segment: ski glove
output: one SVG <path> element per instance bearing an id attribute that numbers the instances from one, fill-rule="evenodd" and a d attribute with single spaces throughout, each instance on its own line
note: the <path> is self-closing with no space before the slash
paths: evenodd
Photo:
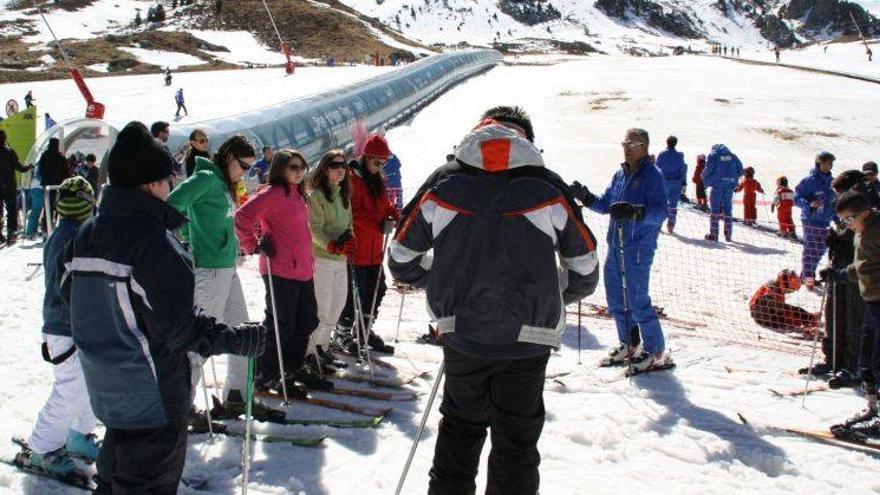
<path id="1" fill-rule="evenodd" d="M 229 343 L 229 349 L 231 353 L 247 357 L 257 357 L 263 354 L 266 346 L 267 330 L 262 324 L 253 322 L 239 324 L 232 329 L 233 337 Z"/>
<path id="2" fill-rule="evenodd" d="M 274 257 L 275 253 L 274 247 L 269 236 L 263 236 L 260 240 L 257 247 L 257 251 L 263 254 L 269 258 Z"/>
<path id="3" fill-rule="evenodd" d="M 382 230 L 383 234 L 390 234 L 393 230 L 396 224 L 395 220 L 391 218 L 386 218 L 386 219 L 382 221 Z"/>
<path id="4" fill-rule="evenodd" d="M 342 244 L 349 240 L 354 240 L 354 238 L 353 233 L 351 229 L 349 229 L 344 232 L 336 239 L 336 243 L 341 245 Z"/>
<path id="5" fill-rule="evenodd" d="M 820 280 L 824 282 L 847 282 L 848 276 L 846 269 L 837 270 L 831 267 L 822 268 L 818 273 Z"/>
<path id="6" fill-rule="evenodd" d="M 627 220 L 640 221 L 644 218 L 645 212 L 644 206 L 636 206 L 630 203 L 624 202 L 617 202 L 610 205 L 609 212 L 610 216 L 615 220 Z"/>
<path id="7" fill-rule="evenodd" d="M 577 199 L 582 205 L 586 207 L 590 207 L 597 199 L 595 195 L 589 191 L 587 187 L 581 184 L 577 181 L 575 181 L 569 186 L 575 199 Z"/>
<path id="8" fill-rule="evenodd" d="M 350 258 L 354 254 L 356 247 L 355 240 L 349 237 L 348 239 L 340 243 L 339 240 L 332 240 L 328 243 L 327 247 L 327 251 L 332 254 L 339 255 L 344 255 Z"/>

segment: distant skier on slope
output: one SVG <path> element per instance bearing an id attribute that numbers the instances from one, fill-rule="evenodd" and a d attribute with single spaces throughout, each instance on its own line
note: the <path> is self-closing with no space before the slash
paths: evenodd
<path id="1" fill-rule="evenodd" d="M 598 263 L 593 235 L 574 215 L 567 187 L 555 188 L 556 176 L 545 168 L 541 153 L 533 144 L 534 134 L 529 116 L 520 107 L 496 107 L 483 114 L 484 120 L 466 136 L 456 150 L 456 163 L 445 165 L 432 175 L 406 209 L 391 247 L 390 268 L 395 279 L 418 288 L 427 287 L 430 306 L 443 336 L 446 381 L 440 410 L 442 414 L 430 478 L 429 493 L 437 495 L 473 494 L 482 448 L 489 428 L 492 440 L 486 493 L 499 494 L 538 494 L 540 454 L 537 447 L 544 421 L 543 386 L 551 348 L 559 347 L 565 320 L 564 306 L 592 293 L 598 281 Z"/>
<path id="2" fill-rule="evenodd" d="M 878 418 L 878 384 L 880 380 L 880 341 L 877 337 L 880 330 L 880 213 L 870 208 L 867 200 L 860 192 L 848 191 L 838 198 L 835 208 L 837 214 L 848 228 L 855 232 L 855 254 L 853 263 L 843 270 L 828 268 L 822 270 L 821 275 L 823 279 L 845 280 L 857 279 L 862 297 L 866 303 L 865 317 L 862 326 L 861 353 L 859 365 L 863 381 L 867 404 L 867 408 L 843 423 L 831 427 L 833 434 L 845 436 L 852 433 L 859 433 L 873 437 L 880 437 L 880 418 Z"/>
<path id="3" fill-rule="evenodd" d="M 704 238 L 710 241 L 718 241 L 719 223 L 723 216 L 724 230 L 724 238 L 729 243 L 732 239 L 733 223 L 732 210 L 734 189 L 743 173 L 743 167 L 738 157 L 723 144 L 715 144 L 712 148 L 707 160 L 707 165 L 702 174 L 702 179 L 705 187 L 710 188 L 710 232 Z"/>
<path id="4" fill-rule="evenodd" d="M 54 380 L 51 393 L 40 412 L 30 437 L 27 442 L 30 452 L 23 451 L 16 459 L 27 467 L 61 478 L 75 476 L 85 480 L 86 474 L 73 461 L 74 456 L 92 462 L 96 460 L 99 448 L 93 433 L 97 422 L 90 403 L 79 355 L 71 334 L 70 310 L 63 297 L 60 286 L 62 271 L 62 253 L 66 245 L 75 235 L 81 223 L 91 217 L 96 203 L 92 188 L 83 177 L 71 177 L 60 184 L 57 208 L 60 220 L 47 241 L 43 254 L 43 264 L 45 271 L 45 294 L 43 302 L 43 334 L 42 355 L 44 360 L 52 365 Z"/>
<path id="5" fill-rule="evenodd" d="M 603 273 L 608 307 L 615 321 L 620 344 L 599 364 L 605 366 L 618 366 L 630 363 L 635 374 L 673 366 L 671 357 L 665 350 L 665 340 L 660 323 L 649 294 L 649 280 L 660 227 L 666 217 L 668 201 L 662 173 L 653 163 L 648 153 L 649 139 L 647 131 L 640 129 L 629 129 L 622 143 L 625 161 L 613 177 L 609 186 L 601 196 L 596 196 L 578 182 L 572 184 L 573 194 L 585 206 L 599 213 L 611 215 L 607 239 L 609 246 Z M 645 347 L 639 346 L 639 333 Z"/>
<path id="6" fill-rule="evenodd" d="M 684 159 L 684 154 L 676 150 L 678 140 L 676 136 L 669 136 L 666 141 L 668 147 L 657 156 L 656 165 L 660 170 L 664 178 L 668 202 L 667 229 L 669 233 L 673 233 L 676 222 L 678 202 L 685 190 L 687 181 L 687 166 Z"/>
<path id="7" fill-rule="evenodd" d="M 766 282 L 755 292 L 749 302 L 750 315 L 759 325 L 773 329 L 808 330 L 817 331 L 818 319 L 817 315 L 811 313 L 800 307 L 786 304 L 785 295 L 800 290 L 801 282 L 797 274 L 793 270 L 785 269 L 780 271 L 776 278 Z"/>
<path id="8" fill-rule="evenodd" d="M 183 90 L 184 89 L 180 88 L 175 95 L 175 101 L 177 105 L 177 108 L 175 116 L 178 117 L 180 116 L 180 111 L 183 110 L 188 117 L 188 111 L 185 105 Z"/>

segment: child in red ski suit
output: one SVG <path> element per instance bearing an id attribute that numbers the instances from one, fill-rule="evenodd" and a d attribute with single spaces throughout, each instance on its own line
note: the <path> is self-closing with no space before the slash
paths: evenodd
<path id="1" fill-rule="evenodd" d="M 706 164 L 706 157 L 703 153 L 697 156 L 697 162 L 692 181 L 696 186 L 696 204 L 697 208 L 706 211 L 708 210 L 707 194 L 702 179 L 702 173 Z"/>
<path id="2" fill-rule="evenodd" d="M 762 187 L 759 182 L 754 179 L 754 175 L 755 171 L 753 167 L 746 167 L 744 170 L 744 176 L 740 183 L 734 190 L 734 192 L 743 192 L 744 216 L 744 225 L 753 225 L 757 219 L 756 196 L 757 191 L 764 194 Z"/>
<path id="3" fill-rule="evenodd" d="M 764 327 L 775 329 L 794 329 L 801 330 L 814 329 L 818 324 L 818 316 L 799 307 L 784 303 L 786 294 L 796 292 L 801 286 L 800 278 L 793 270 L 785 269 L 780 272 L 776 278 L 768 281 L 755 292 L 749 303 L 751 315 L 755 322 Z"/>
<path id="4" fill-rule="evenodd" d="M 786 176 L 781 176 L 776 181 L 777 187 L 771 208 L 771 212 L 776 210 L 779 227 L 778 235 L 785 237 L 796 238 L 795 228 L 792 217 L 792 209 L 794 205 L 794 193 L 788 186 L 788 180 Z"/>

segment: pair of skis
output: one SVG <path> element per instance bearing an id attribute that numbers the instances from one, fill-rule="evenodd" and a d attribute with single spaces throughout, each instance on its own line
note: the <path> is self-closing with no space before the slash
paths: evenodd
<path id="1" fill-rule="evenodd" d="M 755 425 L 747 420 L 741 413 L 736 413 L 743 424 L 781 433 L 793 435 L 835 446 L 875 454 L 880 453 L 880 439 L 854 433 L 850 434 L 842 433 L 836 435 L 830 431 L 826 430 L 812 430 L 790 427 L 785 427 L 769 425 Z"/>

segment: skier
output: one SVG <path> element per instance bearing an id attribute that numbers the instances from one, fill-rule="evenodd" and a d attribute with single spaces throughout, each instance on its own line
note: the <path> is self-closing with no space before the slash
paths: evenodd
<path id="1" fill-rule="evenodd" d="M 67 161 L 61 152 L 60 147 L 60 142 L 58 138 L 50 138 L 47 145 L 47 149 L 41 155 L 37 165 L 40 170 L 41 178 L 41 183 L 43 187 L 60 185 L 63 180 L 69 177 L 69 173 Z M 55 206 L 57 191 L 49 191 L 49 206 L 51 211 L 46 213 L 45 222 L 52 221 L 55 210 Z"/>
<path id="2" fill-rule="evenodd" d="M 174 117 L 180 117 L 181 108 L 188 117 L 188 111 L 185 105 L 184 95 L 181 87 L 175 94 L 175 101 L 177 105 L 177 109 Z"/>
<path id="3" fill-rule="evenodd" d="M 757 201 L 756 195 L 759 191 L 763 196 L 764 192 L 760 183 L 754 179 L 755 171 L 753 167 L 749 166 L 744 169 L 744 176 L 734 190 L 734 192 L 743 192 L 744 220 L 744 224 L 748 226 L 755 224 L 757 217 L 756 201 Z"/>
<path id="4" fill-rule="evenodd" d="M 187 417 L 193 400 L 187 351 L 199 352 L 203 357 L 226 353 L 258 357 L 265 345 L 265 328 L 256 324 L 243 324 L 233 329 L 215 321 L 194 306 L 195 283 L 189 256 L 169 232 L 184 223 L 185 217 L 166 203 L 173 159 L 141 122 L 131 122 L 122 129 L 108 155 L 109 182 L 95 217 L 83 224 L 65 251 L 66 273 L 62 276 L 63 290 L 69 295 L 72 335 L 82 364 L 93 413 L 107 428 L 97 462 L 97 493 L 176 493 L 186 457 Z"/>
<path id="5" fill-rule="evenodd" d="M 880 180 L 878 180 L 878 167 L 876 163 L 872 161 L 868 161 L 862 165 L 862 171 L 864 175 L 864 179 L 865 187 L 863 192 L 872 208 L 880 208 Z"/>
<path id="6" fill-rule="evenodd" d="M 795 203 L 801 210 L 801 219 L 803 227 L 803 242 L 801 278 L 808 290 L 813 290 L 815 283 L 815 270 L 826 249 L 824 240 L 827 235 L 829 225 L 834 216 L 834 201 L 835 195 L 831 186 L 832 178 L 831 172 L 835 159 L 834 155 L 826 151 L 822 151 L 816 155 L 814 167 L 806 178 L 802 179 L 795 189 Z"/>
<path id="7" fill-rule="evenodd" d="M 197 158 L 200 157 L 210 159 L 209 148 L 209 140 L 204 130 L 200 129 L 195 129 L 190 134 L 186 149 L 184 153 L 184 167 L 188 178 L 193 175 Z"/>
<path id="8" fill-rule="evenodd" d="M 858 280 L 861 296 L 867 305 L 862 327 L 861 349 L 859 363 L 867 404 L 867 408 L 841 424 L 832 426 L 831 431 L 837 435 L 845 436 L 852 433 L 860 433 L 876 437 L 880 436 L 880 418 L 878 418 L 878 391 L 877 386 L 880 379 L 880 341 L 877 337 L 880 324 L 880 280 L 877 275 L 880 271 L 880 213 L 870 208 L 867 200 L 860 192 L 848 191 L 838 198 L 835 209 L 842 222 L 851 230 L 855 232 L 854 244 L 855 250 L 853 263 L 843 270 L 836 270 L 830 267 L 822 270 L 821 274 L 823 279 L 842 280 L 846 278 Z"/>
<path id="9" fill-rule="evenodd" d="M 0 232 L 0 246 L 4 243 L 15 243 L 18 227 L 18 206 L 16 202 L 17 181 L 15 175 L 15 171 L 26 172 L 32 167 L 21 165 L 17 153 L 8 145 L 6 131 L 0 129 L 0 222 L 2 222 L 3 207 L 6 207 L 6 226 L 7 236 L 3 237 L 1 228 Z"/>
<path id="10" fill-rule="evenodd" d="M 82 175 L 89 183 L 96 197 L 99 195 L 100 191 L 99 184 L 98 185 L 100 171 L 97 163 L 97 159 L 95 155 L 91 153 L 86 155 L 84 162 L 84 166 Z"/>
<path id="11" fill-rule="evenodd" d="M 262 147 L 262 158 L 255 163 L 250 173 L 251 176 L 256 176 L 259 185 L 266 184 L 267 174 L 274 155 L 273 148 L 267 145 Z"/>
<path id="12" fill-rule="evenodd" d="M 777 277 L 766 282 L 755 292 L 749 302 L 750 315 L 758 325 L 774 329 L 809 331 L 817 331 L 818 316 L 796 306 L 786 304 L 785 299 L 786 294 L 797 292 L 801 286 L 801 282 L 797 274 L 793 270 L 785 269 L 778 273 Z"/>
<path id="13" fill-rule="evenodd" d="M 708 205 L 706 192 L 702 177 L 702 173 L 705 167 L 706 157 L 704 154 L 698 154 L 696 160 L 696 166 L 692 177 L 692 181 L 696 187 L 696 207 L 703 211 L 708 211 Z"/>
<path id="14" fill-rule="evenodd" d="M 233 326 L 249 320 L 246 303 L 236 266 L 239 250 L 233 218 L 235 207 L 235 186 L 255 160 L 255 152 L 249 141 L 244 136 L 233 136 L 221 145 L 213 160 L 197 156 L 194 172 L 189 178 L 178 185 L 169 195 L 167 203 L 187 217 L 187 228 L 182 234 L 189 244 L 194 261 L 195 283 L 195 304 L 218 322 Z M 246 384 L 247 363 L 244 358 L 229 356 L 227 363 L 227 374 L 223 385 L 222 402 L 212 414 L 222 418 L 236 418 L 244 413 L 245 403 L 243 394 Z M 262 420 L 283 418 L 284 414 L 255 401 L 253 411 L 254 416 Z M 202 376 L 204 361 L 197 353 L 191 353 L 192 387 L 197 387 Z"/>
<path id="15" fill-rule="evenodd" d="M 457 149 L 455 167 L 446 165 L 426 182 L 423 193 L 407 206 L 408 214 L 400 221 L 388 264 L 395 279 L 408 285 L 427 288 L 428 303 L 443 336 L 446 373 L 439 426 L 428 492 L 437 495 L 474 493 L 480 455 L 489 427 L 492 439 L 486 494 L 538 493 L 540 456 L 537 447 L 545 416 L 542 394 L 550 349 L 558 347 L 565 322 L 563 307 L 592 293 L 598 280 L 598 263 L 594 237 L 569 207 L 568 189 L 555 188 L 538 149 L 534 145 L 531 121 L 520 107 L 495 107 L 486 113 L 497 117 L 485 119 L 467 134 Z"/>
<path id="16" fill-rule="evenodd" d="M 336 368 L 345 367 L 345 363 L 335 359 L 330 351 L 331 334 L 335 328 L 346 302 L 348 291 L 348 269 L 347 260 L 354 256 L 356 244 L 352 233 L 351 180 L 348 175 L 346 156 L 343 150 L 335 149 L 325 154 L 320 161 L 309 182 L 311 193 L 309 200 L 309 221 L 312 237 L 312 249 L 315 260 L 315 273 L 314 278 L 319 324 L 310 339 L 307 361 L 314 370 L 328 372 Z"/>
<path id="17" fill-rule="evenodd" d="M 710 188 L 710 232 L 704 237 L 708 241 L 718 241 L 719 220 L 723 216 L 724 224 L 724 237 L 727 242 L 731 242 L 732 238 L 733 222 L 732 212 L 733 192 L 740 178 L 743 174 L 743 167 L 738 157 L 734 154 L 723 144 L 715 144 L 712 148 L 707 160 L 707 165 L 701 177 L 706 188 Z"/>
<path id="18" fill-rule="evenodd" d="M 771 212 L 776 211 L 779 228 L 778 235 L 793 239 L 797 239 L 794 223 L 792 217 L 792 208 L 794 205 L 794 193 L 788 186 L 788 179 L 784 176 L 780 176 L 776 182 L 777 187 L 771 207 Z"/>
<path id="19" fill-rule="evenodd" d="M 60 288 L 62 251 L 75 234 L 81 223 L 92 216 L 96 202 L 90 185 L 81 176 L 65 179 L 59 189 L 58 212 L 61 219 L 46 243 L 43 253 L 43 266 L 45 270 L 45 293 L 43 303 L 43 334 L 42 355 L 44 360 L 52 365 L 54 380 L 51 393 L 40 412 L 27 444 L 17 459 L 26 466 L 56 477 L 85 479 L 87 475 L 74 462 L 73 457 L 85 459 L 89 463 L 95 462 L 99 449 L 94 433 L 96 420 L 90 404 L 79 356 L 71 335 L 70 313 Z"/>
<path id="20" fill-rule="evenodd" d="M 779 63 L 780 61 L 780 57 L 781 53 L 778 47 L 774 50 L 775 55 L 776 63 Z"/>
<path id="21" fill-rule="evenodd" d="M 676 150 L 676 146 L 678 141 L 676 136 L 669 136 L 666 141 L 667 145 L 667 149 L 658 154 L 656 164 L 664 177 L 668 203 L 667 229 L 669 233 L 673 233 L 677 215 L 677 207 L 680 197 L 685 194 L 686 189 L 687 171 L 687 166 L 684 160 L 683 153 Z"/>
<path id="22" fill-rule="evenodd" d="M 384 256 L 383 248 L 384 236 L 389 236 L 401 214 L 390 202 L 386 184 L 381 172 L 383 164 L 389 159 L 390 152 L 387 142 L 382 136 L 372 135 L 367 138 L 362 157 L 349 165 L 352 183 L 352 199 L 353 231 L 356 241 L 356 249 L 351 261 L 353 266 L 367 333 L 360 341 L 365 342 L 375 351 L 388 354 L 394 354 L 394 347 L 385 343 L 383 339 L 372 331 L 372 323 L 369 312 L 374 308 L 377 313 L 387 288 L 384 277 L 380 277 Z M 344 310 L 342 318 L 343 322 L 355 322 L 354 300 L 351 294 Z M 353 341 L 349 350 L 356 351 L 356 345 Z"/>
<path id="23" fill-rule="evenodd" d="M 866 54 L 868 58 L 868 62 L 871 62 L 873 57 L 873 53 L 871 49 L 870 48 L 866 46 Z"/>
<path id="24" fill-rule="evenodd" d="M 612 349 L 599 365 L 606 366 L 617 366 L 629 363 L 633 372 L 638 373 L 672 367 L 672 357 L 666 352 L 663 332 L 649 295 L 649 279 L 660 227 L 666 216 L 667 197 L 663 175 L 650 159 L 648 151 L 650 141 L 647 131 L 640 129 L 629 129 L 622 144 L 625 160 L 602 196 L 595 196 L 584 186 L 576 182 L 572 187 L 575 196 L 587 207 L 599 213 L 611 215 L 607 239 L 609 246 L 603 273 L 609 313 L 614 317 L 620 344 Z"/>
<path id="25" fill-rule="evenodd" d="M 172 82 L 172 75 L 170 67 L 169 67 L 165 69 L 164 77 L 164 81 L 166 86 L 171 86 Z"/>
<path id="26" fill-rule="evenodd" d="M 28 109 L 34 106 L 33 102 L 37 100 L 33 97 L 31 89 L 26 94 L 24 98 L 24 99 L 26 106 L 27 110 Z"/>
<path id="27" fill-rule="evenodd" d="M 401 164 L 400 159 L 393 153 L 383 167 L 383 173 L 385 177 L 388 194 L 391 202 L 397 210 L 402 210 L 403 206 L 402 189 Z"/>
<path id="28" fill-rule="evenodd" d="M 283 149 L 275 153 L 268 175 L 269 188 L 252 197 L 235 214 L 236 231 L 243 252 L 249 254 L 260 251 L 260 272 L 266 288 L 265 326 L 271 326 L 277 318 L 287 390 L 302 398 L 306 392 L 293 382 L 300 382 L 307 388 L 330 390 L 334 384 L 303 366 L 310 336 L 318 325 L 318 313 L 313 276 L 315 269 L 304 180 L 308 164 L 303 155 L 295 150 Z M 281 389 L 279 375 L 281 368 L 274 339 L 270 339 L 266 354 L 257 362 L 261 388 Z M 275 303 L 271 299 L 270 282 L 274 291 Z M 271 279 L 268 273 L 271 261 Z"/>

